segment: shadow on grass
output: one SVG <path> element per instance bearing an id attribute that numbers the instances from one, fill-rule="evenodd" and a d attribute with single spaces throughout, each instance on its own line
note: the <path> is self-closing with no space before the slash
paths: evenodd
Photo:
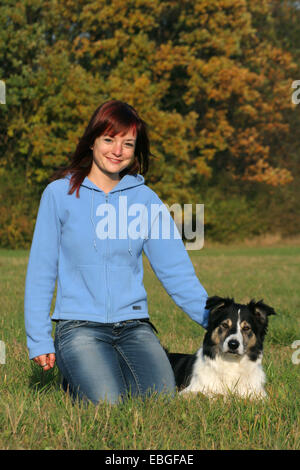
<path id="1" fill-rule="evenodd" d="M 31 365 L 31 373 L 29 377 L 29 386 L 32 390 L 36 391 L 40 391 L 47 392 L 53 390 L 62 390 L 62 381 L 60 373 L 57 367 L 55 366 L 51 369 L 47 371 L 43 371 L 39 366 L 32 362 Z"/>

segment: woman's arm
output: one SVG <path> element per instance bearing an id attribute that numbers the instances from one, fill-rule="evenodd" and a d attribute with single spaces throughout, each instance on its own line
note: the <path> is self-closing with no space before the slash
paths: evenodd
<path id="1" fill-rule="evenodd" d="M 39 208 L 30 252 L 25 285 L 25 297 L 24 301 L 25 321 L 25 326 L 30 359 L 42 355 L 53 353 L 55 352 L 52 336 L 52 326 L 50 316 L 50 311 L 57 275 L 58 257 L 59 251 L 61 226 L 51 184 L 47 186 L 42 195 Z"/>
<path id="2" fill-rule="evenodd" d="M 208 296 L 196 275 L 193 265 L 187 252 L 173 220 L 167 209 L 158 198 L 163 207 L 161 219 L 162 223 L 170 224 L 170 237 L 164 239 L 162 230 L 153 225 L 158 223 L 157 217 L 152 221 L 148 239 L 144 242 L 144 251 L 156 275 L 163 285 L 167 292 L 178 306 L 184 311 L 195 321 L 200 324 L 205 328 L 207 327 L 208 312 L 205 308 L 206 301 Z"/>

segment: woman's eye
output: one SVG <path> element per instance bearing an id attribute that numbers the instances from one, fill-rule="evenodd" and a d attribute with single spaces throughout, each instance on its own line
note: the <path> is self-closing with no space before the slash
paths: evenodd
<path id="1" fill-rule="evenodd" d="M 125 145 L 130 148 L 133 148 L 135 146 L 131 143 L 126 143 Z"/>
<path id="2" fill-rule="evenodd" d="M 112 142 L 112 139 L 108 138 L 105 138 L 104 141 L 108 143 Z"/>
<path id="3" fill-rule="evenodd" d="M 228 327 L 230 326 L 226 323 L 222 323 L 222 327 L 226 329 L 230 328 Z"/>

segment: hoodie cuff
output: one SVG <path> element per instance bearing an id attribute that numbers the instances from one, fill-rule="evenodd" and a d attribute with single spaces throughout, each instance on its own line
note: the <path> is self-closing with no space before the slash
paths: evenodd
<path id="1" fill-rule="evenodd" d="M 33 347 L 28 348 L 29 354 L 29 358 L 30 360 L 38 356 L 43 355 L 49 354 L 51 353 L 55 353 L 54 342 L 52 341 L 50 341 L 46 343 L 45 342 L 38 344 L 37 344 Z"/>

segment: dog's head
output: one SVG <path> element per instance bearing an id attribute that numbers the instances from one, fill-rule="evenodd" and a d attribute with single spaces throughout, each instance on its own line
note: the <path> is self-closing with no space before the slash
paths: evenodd
<path id="1" fill-rule="evenodd" d="M 264 338 L 267 331 L 268 321 L 268 316 L 276 313 L 274 309 L 260 301 L 251 300 L 248 304 L 244 305 L 235 303 L 233 299 L 214 296 L 207 298 L 206 307 L 209 311 L 208 328 L 204 338 L 203 347 L 203 354 L 213 358 L 219 354 L 228 355 L 228 357 L 237 358 L 246 355 L 254 362 L 262 352 Z"/>

